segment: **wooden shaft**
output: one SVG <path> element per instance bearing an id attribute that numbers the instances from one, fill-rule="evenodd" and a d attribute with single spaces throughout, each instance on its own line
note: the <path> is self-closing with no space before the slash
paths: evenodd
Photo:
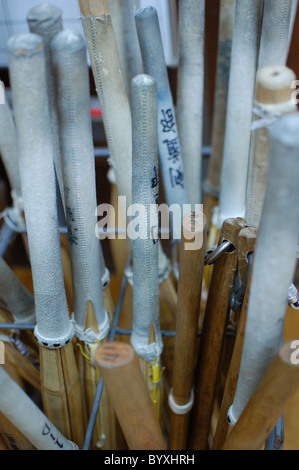
<path id="1" fill-rule="evenodd" d="M 41 380 L 42 388 L 42 395 L 45 413 L 50 420 L 64 436 L 76 443 L 80 448 L 83 444 L 84 440 L 84 429 L 83 425 L 84 421 L 82 392 L 78 370 L 76 363 L 72 341 L 66 345 L 56 350 L 40 347 Z"/>
<path id="2" fill-rule="evenodd" d="M 227 219 L 223 224 L 220 235 L 219 244 L 224 240 L 230 241 L 233 246 L 233 251 L 224 253 L 214 264 L 211 282 L 206 308 L 200 344 L 199 356 L 196 375 L 195 402 L 192 417 L 192 433 L 190 436 L 189 448 L 196 450 L 203 450 L 208 448 L 208 443 L 217 376 L 224 336 L 226 329 L 228 317 L 231 291 L 234 283 L 237 261 L 237 248 L 238 238 L 240 230 L 246 226 L 245 220 L 240 218 L 234 219 Z"/>
<path id="3" fill-rule="evenodd" d="M 109 14 L 109 10 L 107 2 L 107 0 L 79 0 L 79 4 L 81 13 L 83 15 L 90 15 L 94 16 L 107 15 Z"/>
<path id="4" fill-rule="evenodd" d="M 237 383 L 239 369 L 241 360 L 247 313 L 250 290 L 251 268 L 248 280 L 241 311 L 239 316 L 238 325 L 232 356 L 227 375 L 218 418 L 216 430 L 213 437 L 213 444 L 212 449 L 216 450 L 220 449 L 224 442 L 229 428 L 227 413 L 229 406 L 232 404 Z M 239 238 L 239 253 L 248 253 L 253 251 L 256 238 L 256 230 L 252 228 L 246 227 L 240 231 Z M 241 275 L 241 278 L 244 278 L 244 270 L 242 266 L 238 265 L 238 269 Z"/>
<path id="5" fill-rule="evenodd" d="M 75 359 L 73 343 L 71 342 L 61 349 L 61 362 L 63 370 L 66 395 L 68 402 L 68 408 L 70 416 L 71 440 L 81 447 L 84 441 L 84 429 L 83 425 L 84 421 L 83 406 L 82 390 L 80 382 L 79 374 Z"/>
<path id="6" fill-rule="evenodd" d="M 249 264 L 248 253 L 253 251 L 256 237 L 254 228 L 246 227 L 240 231 L 238 243 L 238 256 L 237 271 L 238 277 L 236 280 L 241 285 L 246 275 L 248 275 L 248 266 Z M 227 336 L 224 339 L 221 362 L 219 368 L 219 377 L 217 380 L 217 407 L 220 408 L 225 386 L 226 379 L 229 369 L 233 353 L 235 342 L 235 336 Z M 237 331 L 233 324 L 238 324 L 242 305 L 238 311 L 230 311 L 230 319 L 228 327 L 228 331 Z M 215 431 L 215 425 L 213 430 Z"/>
<path id="7" fill-rule="evenodd" d="M 165 450 L 166 448 L 163 436 L 159 425 L 156 419 L 153 404 L 143 376 L 142 375 L 137 355 L 129 344 L 120 342 L 109 342 L 98 347 L 95 358 L 112 404 L 127 442 L 129 449 L 134 450 Z"/>
<path id="8" fill-rule="evenodd" d="M 209 230 L 206 246 L 207 251 L 212 250 L 217 244 L 219 237 L 220 230 L 214 225 L 213 224 L 208 222 L 208 216 L 207 219 L 207 230 Z M 213 267 L 212 265 L 206 265 L 204 271 L 204 290 L 208 293 L 210 284 L 212 271 Z M 205 208 L 204 213 L 206 214 L 208 213 Z M 204 312 L 205 308 L 203 308 Z"/>
<path id="9" fill-rule="evenodd" d="M 109 238 L 109 243 L 112 255 L 113 263 L 115 269 L 116 275 L 120 281 L 127 262 L 130 250 L 130 246 L 127 240 L 116 234 L 114 238 Z M 118 198 L 119 195 L 117 186 L 114 182 L 110 182 L 110 195 L 110 204 L 114 207 L 115 213 L 115 218 L 110 221 L 112 227 L 116 219 L 118 222 L 118 229 L 126 229 L 126 223 L 124 215 L 122 211 L 121 207 L 119 207 Z M 108 179 L 109 177 L 109 171 L 108 173 Z"/>
<path id="10" fill-rule="evenodd" d="M 117 281 L 118 293 L 120 287 L 122 278 L 128 259 L 130 251 L 130 246 L 127 239 L 123 239 L 121 235 L 116 234 L 114 238 L 109 238 L 109 244 L 112 256 L 114 271 L 114 277 Z M 131 285 L 127 285 L 124 299 L 122 304 L 122 308 L 119 323 L 119 328 L 132 329 L 132 308 L 133 297 Z M 108 173 L 108 178 L 110 182 L 111 193 L 110 200 L 110 204 L 114 207 L 115 213 L 115 220 L 113 216 L 109 224 L 114 225 L 116 220 L 118 221 L 117 225 L 118 229 L 126 229 L 126 223 L 122 209 L 119 205 L 118 198 L 119 195 L 117 185 L 109 179 L 109 170 Z M 105 301 L 106 310 L 109 312 Z M 118 339 L 117 335 L 115 339 Z"/>
<path id="11" fill-rule="evenodd" d="M 277 354 L 238 420 L 232 429 L 221 450 L 256 450 L 260 449 L 281 415 L 282 415 L 288 403 L 295 393 L 299 388 L 299 373 L 298 346 L 294 347 L 293 340 L 284 344 L 279 350 Z"/>
<path id="12" fill-rule="evenodd" d="M 218 197 L 213 196 L 209 194 L 205 194 L 204 197 L 204 202 L 203 204 L 204 208 L 204 212 L 206 216 L 207 220 L 207 228 L 209 229 L 212 225 L 213 210 L 216 205 L 217 208 L 219 200 Z"/>
<path id="13" fill-rule="evenodd" d="M 162 330 L 175 330 L 175 320 L 177 304 L 177 292 L 174 286 L 173 280 L 170 274 L 159 286 L 159 297 L 160 319 L 160 326 Z M 161 356 L 161 361 L 164 368 L 163 375 L 164 383 L 166 382 L 170 385 L 172 375 L 174 360 L 174 349 L 175 337 L 163 337 L 163 348 Z"/>
<path id="14" fill-rule="evenodd" d="M 173 394 L 178 404 L 182 405 L 189 401 L 190 393 L 193 385 L 194 363 L 191 361 L 194 356 L 200 306 L 203 271 L 203 264 L 205 253 L 205 240 L 206 220 L 204 214 L 199 212 L 193 213 L 186 215 L 183 220 L 182 227 L 182 235 L 179 266 L 178 299 L 176 317 L 176 334 L 174 367 L 173 380 Z M 199 240 L 196 249 L 187 249 L 192 235 Z"/>
<path id="15" fill-rule="evenodd" d="M 246 202 L 246 218 L 248 225 L 258 228 L 260 221 L 265 194 L 268 169 L 269 153 L 270 145 L 269 130 L 266 126 L 254 130 L 252 134 L 249 157 Z M 285 66 L 267 66 L 260 69 L 257 74 L 255 94 L 256 106 L 271 116 L 280 115 L 293 111 L 297 108 L 291 99 L 292 90 L 291 84 L 296 78 L 295 74 L 292 70 Z M 253 123 L 259 118 L 256 116 Z"/>
<path id="16" fill-rule="evenodd" d="M 79 341 L 77 346 L 81 345 L 82 357 L 82 364 L 80 361 L 80 366 L 82 366 L 82 374 L 81 378 L 82 382 L 82 386 L 86 409 L 89 418 L 94 400 L 97 381 L 95 366 L 92 364 L 94 351 L 94 346 L 86 344 L 82 341 Z M 99 332 L 96 317 L 91 302 L 88 302 L 85 317 L 84 329 L 91 328 L 97 335 Z M 102 430 L 99 424 L 101 413 L 101 402 L 91 442 L 91 449 L 94 450 L 102 445 Z"/>
<path id="17" fill-rule="evenodd" d="M 130 95 L 131 79 L 130 80 L 128 69 L 129 69 L 127 57 L 127 52 L 125 30 L 123 9 L 122 6 L 122 0 L 107 0 L 110 14 L 112 19 L 112 22 L 116 40 L 121 69 L 122 74 L 127 92 L 128 96 Z"/>
<path id="18" fill-rule="evenodd" d="M 174 401 L 179 405 L 186 405 L 189 401 L 194 379 L 194 371 L 196 363 L 197 332 L 200 307 L 201 294 L 205 249 L 205 240 L 206 220 L 203 213 L 195 212 L 190 212 L 184 217 L 182 225 L 182 235 L 179 266 L 178 297 L 176 320 L 176 332 L 174 356 L 174 366 L 172 382 L 172 393 Z M 171 416 L 168 448 L 171 450 L 182 450 L 186 448 L 187 438 L 187 425 L 189 418 L 189 412 L 178 417 L 176 413 L 172 411 Z M 192 234 L 196 240 L 196 237 L 202 239 L 196 250 L 187 250 Z"/>
<path id="19" fill-rule="evenodd" d="M 171 411 L 170 416 L 170 429 L 168 445 L 168 450 L 186 450 L 186 443 L 188 435 L 190 418 L 190 412 L 183 414 L 177 414 Z"/>
<path id="20" fill-rule="evenodd" d="M 40 390 L 40 383 L 39 372 L 38 368 L 19 352 L 12 344 L 8 343 L 5 349 L 5 355 L 7 363 L 11 365 L 14 369 L 16 374 L 22 379 L 30 384 L 38 390 Z"/>
<path id="21" fill-rule="evenodd" d="M 60 350 L 52 350 L 40 347 L 41 378 L 42 395 L 44 410 L 46 415 L 58 429 L 61 432 L 69 439 L 71 438 L 71 431 L 69 421 L 69 415 L 63 374 L 60 354 Z"/>

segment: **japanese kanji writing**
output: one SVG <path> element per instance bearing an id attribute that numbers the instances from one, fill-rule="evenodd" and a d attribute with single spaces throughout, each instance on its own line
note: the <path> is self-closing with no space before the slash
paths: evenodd
<path id="1" fill-rule="evenodd" d="M 170 176 L 171 183 L 172 187 L 180 186 L 180 187 L 184 188 L 184 175 L 181 169 L 181 167 L 177 168 L 169 168 Z"/>
<path id="2" fill-rule="evenodd" d="M 158 170 L 156 166 L 154 166 L 154 176 L 151 180 L 151 187 L 152 189 L 156 187 L 157 187 L 158 183 L 159 183 Z"/>
<path id="3" fill-rule="evenodd" d="M 68 224 L 68 238 L 70 245 L 78 245 L 78 237 L 76 236 L 77 228 L 72 228 L 72 225 L 70 224 Z"/>
<path id="4" fill-rule="evenodd" d="M 173 188 L 178 188 L 184 189 L 184 173 L 182 165 L 181 156 L 181 152 L 180 148 L 179 137 L 177 133 L 175 114 L 172 108 L 165 109 L 161 109 L 162 117 L 160 121 L 162 128 L 162 133 L 164 134 L 168 133 L 169 136 L 163 135 L 164 139 L 161 139 L 163 146 L 162 153 L 164 162 L 167 163 L 167 171 L 169 171 L 170 179 L 170 183 Z"/>
<path id="5" fill-rule="evenodd" d="M 71 221 L 75 221 L 74 214 L 74 210 L 69 207 L 66 207 L 66 213 L 67 219 Z"/>
<path id="6" fill-rule="evenodd" d="M 176 138 L 169 140 L 167 139 L 162 142 L 165 143 L 166 143 L 169 155 L 168 160 L 172 160 L 173 163 L 175 163 L 179 161 L 180 156 L 180 152 L 178 139 L 176 136 Z"/>
<path id="7" fill-rule="evenodd" d="M 162 110 L 163 118 L 160 122 L 162 124 L 163 128 L 163 132 L 167 133 L 168 132 L 176 132 L 175 127 L 176 124 L 174 116 L 172 111 L 170 108 L 166 110 Z"/>

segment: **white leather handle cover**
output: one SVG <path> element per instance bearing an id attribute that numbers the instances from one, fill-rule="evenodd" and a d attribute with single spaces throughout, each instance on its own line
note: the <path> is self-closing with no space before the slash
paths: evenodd
<path id="1" fill-rule="evenodd" d="M 292 282 L 296 263 L 296 254 L 298 238 L 299 208 L 298 202 L 299 196 L 298 174 L 299 170 L 299 113 L 292 113 L 280 117 L 271 130 L 270 134 L 271 142 L 269 169 L 265 199 L 253 262 L 252 276 L 244 342 L 238 382 L 234 402 L 229 414 L 232 424 L 236 422 L 251 396 L 278 350 L 282 337 L 287 301 L 288 288 Z"/>

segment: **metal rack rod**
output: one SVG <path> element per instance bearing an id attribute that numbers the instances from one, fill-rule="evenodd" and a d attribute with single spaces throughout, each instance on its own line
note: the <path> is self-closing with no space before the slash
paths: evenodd
<path id="1" fill-rule="evenodd" d="M 94 152 L 95 157 L 98 158 L 108 158 L 110 155 L 109 149 L 105 147 L 95 147 Z M 203 146 L 202 149 L 202 155 L 205 156 L 209 156 L 211 153 L 211 147 L 209 146 Z"/>

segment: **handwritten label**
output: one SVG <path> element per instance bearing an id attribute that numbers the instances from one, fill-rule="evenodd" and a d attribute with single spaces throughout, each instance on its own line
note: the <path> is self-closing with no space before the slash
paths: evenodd
<path id="1" fill-rule="evenodd" d="M 42 431 L 42 435 L 44 436 L 48 436 L 53 440 L 54 444 L 55 445 L 57 445 L 61 450 L 64 446 L 63 443 L 60 443 L 57 437 L 51 432 L 51 428 L 50 427 L 46 422 Z"/>
<path id="2" fill-rule="evenodd" d="M 153 189 L 157 187 L 159 183 L 158 169 L 155 165 L 153 169 L 154 173 L 154 176 L 155 177 L 151 178 L 151 188 Z"/>
<path id="3" fill-rule="evenodd" d="M 169 140 L 167 139 L 162 142 L 167 145 L 168 155 L 169 155 L 168 160 L 171 160 L 174 164 L 180 160 L 180 151 L 179 146 L 178 139 L 176 136 L 176 138 Z"/>
<path id="4" fill-rule="evenodd" d="M 158 188 L 159 182 L 158 170 L 157 166 L 153 166 L 153 172 L 154 176 L 151 178 L 151 182 L 152 196 L 154 201 L 156 205 L 156 208 L 155 206 L 151 204 L 150 211 L 150 239 L 152 239 L 154 245 L 159 242 L 158 241 L 158 215 L 159 193 L 159 186 Z"/>
<path id="5" fill-rule="evenodd" d="M 179 186 L 182 188 L 184 188 L 184 175 L 182 170 L 180 166 L 179 168 L 169 168 L 170 178 L 171 185 L 173 188 L 177 186 Z"/>
<path id="6" fill-rule="evenodd" d="M 174 116 L 172 111 L 169 107 L 169 109 L 165 110 L 162 109 L 163 120 L 162 118 L 160 122 L 162 124 L 164 133 L 172 132 L 176 133 L 176 129 L 175 128 L 176 124 Z"/>

